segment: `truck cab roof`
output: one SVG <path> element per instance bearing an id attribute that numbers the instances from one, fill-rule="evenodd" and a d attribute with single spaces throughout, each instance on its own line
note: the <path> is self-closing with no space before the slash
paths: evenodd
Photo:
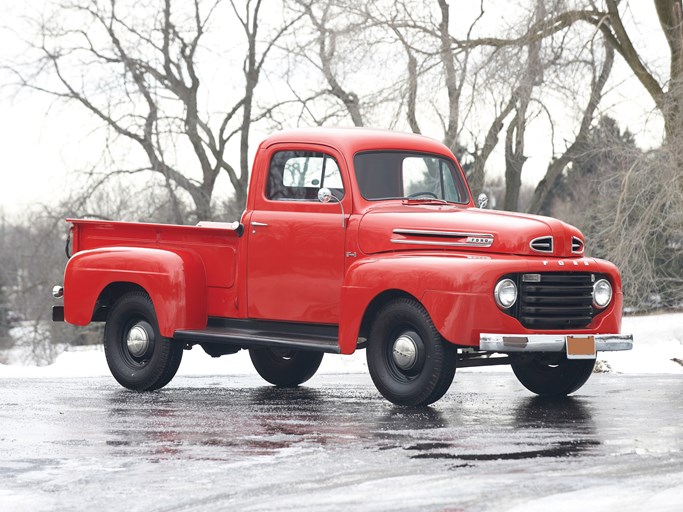
<path id="1" fill-rule="evenodd" d="M 321 144 L 335 148 L 351 159 L 356 152 L 374 150 L 397 150 L 439 154 L 455 160 L 453 153 L 443 144 L 431 138 L 422 135 L 371 128 L 347 127 L 315 127 L 286 130 L 274 134 L 266 138 L 260 145 L 264 148 L 279 143 Z"/>

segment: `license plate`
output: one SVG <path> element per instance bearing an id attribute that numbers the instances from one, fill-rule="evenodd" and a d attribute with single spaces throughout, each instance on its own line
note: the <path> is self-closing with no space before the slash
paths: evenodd
<path id="1" fill-rule="evenodd" d="M 566 336 L 566 343 L 567 359 L 596 359 L 596 349 L 594 336 Z"/>

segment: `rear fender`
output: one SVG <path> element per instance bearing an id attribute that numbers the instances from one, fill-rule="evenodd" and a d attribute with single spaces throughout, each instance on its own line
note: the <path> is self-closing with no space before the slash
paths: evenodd
<path id="1" fill-rule="evenodd" d="M 205 329 L 207 321 L 207 297 L 206 274 L 202 261 L 196 253 L 186 250 L 176 250 L 172 251 L 152 248 L 120 247 L 108 247 L 78 252 L 69 261 L 65 270 L 64 287 L 64 300 L 65 322 L 77 325 L 86 325 L 91 322 L 98 298 L 106 287 L 113 283 L 129 283 L 139 286 L 148 293 L 153 302 L 161 334 L 165 337 L 172 337 L 176 329 Z"/>

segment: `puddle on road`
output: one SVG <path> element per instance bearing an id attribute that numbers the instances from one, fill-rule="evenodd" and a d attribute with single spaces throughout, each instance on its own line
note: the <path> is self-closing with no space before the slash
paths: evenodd
<path id="1" fill-rule="evenodd" d="M 409 459 L 459 460 L 469 462 L 575 457 L 588 454 L 594 448 L 602 444 L 597 438 L 596 427 L 589 407 L 580 399 L 574 398 L 552 399 L 533 397 L 506 404 L 491 404 L 490 409 L 481 410 L 481 404 L 457 417 L 441 412 L 423 423 L 417 414 L 407 423 L 411 424 L 413 432 L 405 432 L 401 429 L 389 429 L 377 435 L 385 442 L 374 450 L 381 451 L 396 449 L 405 450 Z M 390 427 L 393 421 L 384 421 L 382 427 Z M 463 464 L 455 467 L 465 467 L 473 464 Z"/>
<path id="2" fill-rule="evenodd" d="M 481 454 L 461 453 L 460 454 L 439 452 L 433 453 L 422 453 L 410 456 L 411 459 L 456 459 L 466 461 L 487 461 L 510 460 L 521 460 L 539 458 L 561 458 L 578 456 L 587 450 L 601 443 L 594 440 L 573 440 L 571 441 L 561 441 L 549 447 L 535 450 L 525 450 L 517 452 L 499 453 L 485 453 Z"/>

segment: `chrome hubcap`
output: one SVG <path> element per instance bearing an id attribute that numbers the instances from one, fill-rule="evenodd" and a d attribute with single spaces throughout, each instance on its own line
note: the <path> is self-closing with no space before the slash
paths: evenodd
<path id="1" fill-rule="evenodd" d="M 150 338 L 148 333 L 142 324 L 138 323 L 132 327 L 128 333 L 126 341 L 128 350 L 133 357 L 141 357 L 146 353 L 150 343 Z"/>
<path id="2" fill-rule="evenodd" d="M 417 360 L 418 352 L 417 344 L 413 338 L 403 333 L 394 343 L 392 352 L 394 361 L 401 370 L 409 370 L 414 366 Z"/>

